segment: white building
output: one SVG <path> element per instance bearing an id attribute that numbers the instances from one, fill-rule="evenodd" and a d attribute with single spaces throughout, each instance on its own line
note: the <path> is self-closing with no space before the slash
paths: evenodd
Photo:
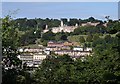
<path id="1" fill-rule="evenodd" d="M 66 54 L 72 57 L 79 57 L 84 56 L 88 56 L 92 53 L 89 51 L 80 51 L 68 50 L 59 50 L 54 52 L 56 53 L 54 54 L 62 55 Z"/>
<path id="2" fill-rule="evenodd" d="M 74 30 L 78 27 L 76 26 L 64 26 L 62 27 L 53 27 L 52 29 L 53 34 L 54 33 L 63 32 L 61 31 L 66 32 L 70 32 L 68 33 L 73 32 L 74 32 Z"/>
<path id="3" fill-rule="evenodd" d="M 92 48 L 85 48 L 84 51 L 92 51 Z"/>
<path id="4" fill-rule="evenodd" d="M 61 21 L 61 25 L 58 27 L 53 27 L 52 29 L 53 34 L 54 33 L 63 32 L 61 31 L 65 32 L 69 32 L 69 33 L 74 31 L 74 28 L 75 30 L 78 26 L 78 24 L 77 24 L 74 26 L 70 26 L 64 25 L 63 21 Z M 45 33 L 49 31 L 47 28 L 44 30 L 43 29 L 43 33 Z"/>
<path id="5" fill-rule="evenodd" d="M 33 62 L 37 67 L 40 63 L 41 65 L 42 60 L 44 60 L 45 59 L 47 55 L 39 53 L 37 53 L 33 55 Z"/>
<path id="6" fill-rule="evenodd" d="M 18 49 L 19 52 L 23 52 L 24 50 L 21 48 Z"/>
<path id="7" fill-rule="evenodd" d="M 33 53 L 42 52 L 44 50 L 41 48 L 29 48 L 31 49 L 27 48 L 22 50 L 24 51 L 22 52 L 26 52 Z"/>
<path id="8" fill-rule="evenodd" d="M 96 26 L 101 22 L 91 23 L 93 22 L 88 22 L 86 23 L 82 23 L 81 26 Z"/>
<path id="9" fill-rule="evenodd" d="M 21 54 L 19 57 L 18 55 L 19 59 L 23 62 L 21 63 L 26 63 L 24 62 L 29 63 L 33 62 L 33 54 L 29 53 L 23 53 L 25 54 Z"/>
<path id="10" fill-rule="evenodd" d="M 48 26 L 47 24 L 45 28 L 43 31 L 43 33 L 45 33 L 49 31 Z"/>
<path id="11" fill-rule="evenodd" d="M 46 58 L 46 55 L 45 54 L 37 53 L 33 55 L 33 61 L 40 61 Z"/>
<path id="12" fill-rule="evenodd" d="M 52 51 L 48 50 L 44 50 L 44 52 L 46 55 L 50 55 L 50 52 Z"/>
<path id="13" fill-rule="evenodd" d="M 39 48 L 35 48 L 33 49 L 34 48 L 30 49 L 26 48 L 25 50 L 24 48 L 23 54 L 17 56 L 22 62 L 22 64 L 26 63 L 28 67 L 33 67 L 34 66 L 35 68 L 35 64 L 37 67 L 40 63 L 41 65 L 42 60 L 46 58 L 46 56 L 47 55 L 43 54 L 43 49 Z"/>
<path id="14" fill-rule="evenodd" d="M 83 47 L 74 47 L 73 50 L 76 51 L 83 51 L 84 50 Z"/>

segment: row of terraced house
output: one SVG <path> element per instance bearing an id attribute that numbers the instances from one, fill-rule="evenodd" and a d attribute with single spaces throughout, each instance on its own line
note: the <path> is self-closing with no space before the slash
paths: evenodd
<path id="1" fill-rule="evenodd" d="M 78 58 L 82 56 L 87 56 L 91 55 L 92 51 L 92 48 L 84 47 L 78 46 L 80 45 L 76 42 L 67 42 L 69 41 L 65 42 L 56 42 L 50 41 L 49 43 L 48 41 L 47 47 L 45 49 L 46 52 L 50 52 L 48 53 L 49 55 L 51 51 L 52 52 L 58 55 L 62 55 L 66 54 L 72 57 Z"/>
<path id="2" fill-rule="evenodd" d="M 27 65 L 27 66 L 31 67 L 35 66 L 33 67 L 38 67 L 39 65 L 40 63 L 41 65 L 42 59 L 43 61 L 46 57 L 51 56 L 51 52 L 53 55 L 53 53 L 57 55 L 62 56 L 66 54 L 70 56 L 72 58 L 78 58 L 91 55 L 92 53 L 92 48 L 84 47 L 79 46 L 79 43 L 75 42 L 68 42 L 70 41 L 63 42 L 59 42 L 49 41 L 47 45 L 47 47 L 39 47 L 39 46 L 35 48 L 20 48 L 19 50 L 22 54 L 17 57 L 21 60 L 22 60 L 22 64 L 26 63 Z"/>

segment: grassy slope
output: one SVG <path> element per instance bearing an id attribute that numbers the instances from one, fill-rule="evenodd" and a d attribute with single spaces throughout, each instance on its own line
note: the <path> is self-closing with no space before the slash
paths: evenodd
<path id="1" fill-rule="evenodd" d="M 79 42 L 77 41 L 79 41 L 79 37 L 82 36 L 86 39 L 88 35 L 75 35 L 73 36 L 68 36 L 68 40 L 71 41 Z M 108 34 L 102 34 L 104 35 L 100 36 L 100 38 L 104 38 L 106 35 L 110 35 Z M 111 34 L 110 33 L 111 37 L 115 37 L 117 35 L 115 34 Z"/>

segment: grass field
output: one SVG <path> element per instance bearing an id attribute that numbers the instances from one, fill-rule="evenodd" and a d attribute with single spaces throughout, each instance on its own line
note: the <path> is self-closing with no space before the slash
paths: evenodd
<path id="1" fill-rule="evenodd" d="M 83 39 L 86 39 L 88 35 L 72 35 L 74 36 L 68 36 L 68 40 L 71 41 L 79 42 L 79 38 L 82 36 L 85 38 Z M 111 35 L 111 37 L 115 37 L 117 35 L 115 34 L 105 34 L 101 35 L 98 37 L 103 38 L 107 35 Z"/>
<path id="2" fill-rule="evenodd" d="M 79 38 L 82 36 L 83 36 L 85 40 L 87 37 L 87 35 L 75 35 L 73 36 L 68 36 L 68 41 L 77 42 L 79 42 Z"/>

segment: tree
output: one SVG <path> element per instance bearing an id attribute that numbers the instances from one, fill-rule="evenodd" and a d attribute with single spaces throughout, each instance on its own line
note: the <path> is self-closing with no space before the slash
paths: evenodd
<path id="1" fill-rule="evenodd" d="M 3 81 L 2 84 L 9 84 L 7 83 L 15 84 L 15 78 L 17 74 L 16 68 L 14 70 L 14 68 L 6 70 L 5 68 L 8 67 L 12 67 L 12 66 L 19 68 L 20 68 L 21 62 L 17 57 L 17 56 L 19 53 L 17 50 L 17 49 L 19 45 L 19 40 L 20 36 L 18 34 L 18 30 L 14 27 L 14 23 L 12 22 L 12 18 L 10 16 L 6 16 L 6 17 L 2 19 L 2 30 L 1 28 L 2 32 L 2 51 L 3 59 L 5 60 L 2 60 L 3 64 L 2 65 L 3 69 L 2 70 L 3 73 L 2 74 Z"/>
<path id="2" fill-rule="evenodd" d="M 104 37 L 106 42 L 107 43 L 111 42 L 111 35 L 107 35 Z"/>
<path id="3" fill-rule="evenodd" d="M 93 41 L 94 41 L 100 38 L 99 35 L 95 34 L 94 36 L 93 34 Z"/>
<path id="4" fill-rule="evenodd" d="M 62 40 L 61 39 L 61 36 L 63 35 L 60 34 L 56 34 L 55 36 L 55 40 L 58 41 Z"/>
<path id="5" fill-rule="evenodd" d="M 43 60 L 42 64 L 41 65 L 37 71 L 36 71 L 35 75 L 35 79 L 38 79 L 38 83 L 46 84 L 55 83 L 62 83 L 67 82 L 67 77 L 68 79 L 70 75 L 68 74 L 70 74 L 69 71 L 71 70 L 72 71 L 71 67 L 70 67 L 69 63 L 73 62 L 73 60 L 67 55 L 63 55 L 65 56 L 53 56 L 46 58 L 48 59 Z"/>
<path id="6" fill-rule="evenodd" d="M 76 28 L 72 34 L 75 35 L 80 35 L 82 33 L 81 28 L 77 27 L 79 28 Z"/>
<path id="7" fill-rule="evenodd" d="M 49 32 L 44 33 L 42 37 L 42 40 L 48 40 L 46 41 L 50 40 L 54 40 L 55 39 L 54 36 L 55 36 L 53 32 L 51 31 L 47 31 Z"/>
<path id="8" fill-rule="evenodd" d="M 92 42 L 93 40 L 93 36 L 92 35 L 88 35 L 86 39 L 87 42 Z"/>
<path id="9" fill-rule="evenodd" d="M 117 37 L 112 38 L 114 39 L 110 39 L 111 41 L 110 43 L 106 43 L 105 40 L 105 38 L 100 38 L 93 41 L 97 41 L 95 46 L 94 48 L 94 52 L 92 55 L 92 56 L 85 57 L 81 59 L 82 58 L 77 58 L 76 60 L 72 60 L 68 55 L 60 56 L 51 56 L 44 60 L 43 61 L 39 68 L 36 72 L 35 75 L 35 79 L 36 79 L 38 84 L 40 83 L 49 84 L 54 83 L 59 84 L 64 83 L 68 83 L 73 84 L 71 83 L 88 84 L 119 84 L 120 82 L 119 78 L 120 76 L 120 70 L 119 72 L 120 64 L 120 56 L 119 47 L 120 47 L 119 43 L 120 39 Z"/>
<path id="10" fill-rule="evenodd" d="M 82 36 L 80 36 L 79 41 L 80 39 L 80 43 L 84 43 L 85 41 L 84 37 Z"/>
<path id="11" fill-rule="evenodd" d="M 99 39 L 94 40 L 92 44 L 92 47 L 95 47 L 100 44 L 105 46 L 105 42 L 106 43 L 104 39 L 100 38 L 97 38 Z"/>
<path id="12" fill-rule="evenodd" d="M 55 39 L 56 41 L 60 41 L 63 40 L 61 41 L 67 40 L 68 34 L 62 31 L 63 32 L 56 33 L 55 35 Z"/>
<path id="13" fill-rule="evenodd" d="M 109 21 L 110 16 L 105 16 L 105 18 Z"/>
<path id="14" fill-rule="evenodd" d="M 68 23 L 69 26 L 75 26 L 77 22 L 78 25 L 79 24 L 79 20 L 75 18 L 70 18 L 69 22 Z"/>
<path id="15" fill-rule="evenodd" d="M 92 17 L 89 17 L 88 20 L 90 22 L 94 22 L 96 20 Z"/>
<path id="16" fill-rule="evenodd" d="M 17 62 L 18 58 L 15 56 L 18 56 L 16 55 L 20 53 L 17 51 L 17 49 L 20 44 L 19 45 L 19 40 L 20 36 L 18 35 L 18 31 L 13 25 L 13 23 L 11 23 L 12 18 L 11 20 L 10 16 L 6 16 L 6 17 L 2 19 L 2 25 L 3 23 L 2 28 L 2 49 L 3 51 L 2 52 L 3 56 L 8 58 L 10 61 L 11 62 L 10 65 L 13 65 L 11 64 L 18 66 L 19 64 L 18 60 Z"/>
<path id="17" fill-rule="evenodd" d="M 61 37 L 61 40 L 67 40 L 67 35 L 63 34 Z"/>
<path id="18" fill-rule="evenodd" d="M 9 16 L 4 17 L 6 18 L 2 18 L 2 29 L 1 27 L 2 33 L 2 56 L 3 54 L 2 61 L 2 84 L 21 84 L 25 83 L 30 84 L 31 80 L 30 79 L 30 75 L 23 70 L 21 70 L 21 66 L 22 62 L 17 57 L 20 53 L 18 52 L 18 48 L 20 45 L 19 38 L 21 37 L 19 33 L 19 29 L 18 31 L 17 27 L 14 26 L 13 19 Z"/>

